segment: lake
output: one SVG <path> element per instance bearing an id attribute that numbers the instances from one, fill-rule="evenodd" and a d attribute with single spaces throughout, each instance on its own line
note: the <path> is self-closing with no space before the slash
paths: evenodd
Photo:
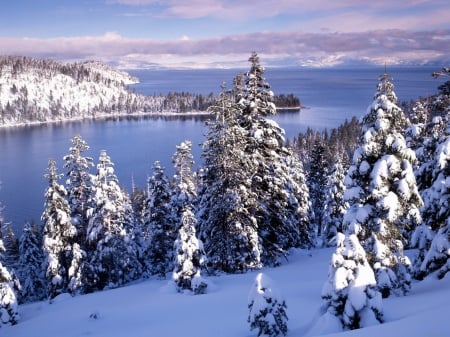
<path id="1" fill-rule="evenodd" d="M 168 174 L 172 174 L 171 158 L 177 145 L 187 139 L 192 140 L 195 159 L 199 164 L 201 151 L 199 144 L 203 142 L 206 131 L 203 118 L 196 117 L 170 118 L 153 117 L 149 118 L 127 118 L 112 120 L 82 121 L 0 129 L 0 179 L 1 183 L 0 200 L 4 207 L 3 215 L 7 222 L 12 222 L 15 229 L 20 229 L 27 220 L 39 221 L 43 206 L 46 181 L 43 177 L 49 157 L 55 159 L 60 173 L 65 173 L 62 157 L 68 153 L 72 136 L 80 134 L 90 146 L 88 154 L 96 163 L 101 149 L 106 149 L 114 163 L 120 183 L 129 190 L 133 180 L 137 186 L 144 188 L 152 166 L 155 160 L 161 160 Z M 378 75 L 385 69 L 267 69 L 265 76 L 275 93 L 295 93 L 307 108 L 298 113 L 283 113 L 273 117 L 285 129 L 287 138 L 291 138 L 307 128 L 319 129 L 337 127 L 347 119 L 362 116 L 371 102 L 378 82 Z M 206 94 L 219 92 L 222 81 L 229 83 L 240 70 L 130 70 L 131 74 L 140 78 L 141 83 L 133 86 L 134 90 L 147 94 L 181 91 Z M 437 68 L 423 67 L 408 68 L 394 68 L 390 70 L 399 100 L 407 100 L 435 93 L 440 82 L 432 79 L 431 74 Z"/>

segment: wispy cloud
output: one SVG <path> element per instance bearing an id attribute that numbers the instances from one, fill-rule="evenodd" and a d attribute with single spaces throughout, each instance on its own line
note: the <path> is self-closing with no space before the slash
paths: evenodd
<path id="1" fill-rule="evenodd" d="M 450 55 L 450 30 L 414 31 L 396 30 L 378 30 L 355 33 L 346 33 L 324 32 L 318 33 L 292 32 L 265 32 L 233 35 L 202 39 L 190 39 L 185 36 L 177 40 L 163 41 L 147 39 L 131 39 L 112 32 L 100 36 L 64 37 L 47 39 L 25 38 L 0 38 L 2 53 L 30 55 L 60 59 L 98 59 L 108 62 L 114 62 L 124 67 L 138 67 L 154 65 L 173 67 L 209 67 L 213 66 L 230 67 L 245 64 L 249 54 L 254 50 L 260 54 L 267 64 L 288 65 L 338 64 L 347 60 L 363 60 L 369 62 L 388 62 L 392 63 L 433 61 Z"/>

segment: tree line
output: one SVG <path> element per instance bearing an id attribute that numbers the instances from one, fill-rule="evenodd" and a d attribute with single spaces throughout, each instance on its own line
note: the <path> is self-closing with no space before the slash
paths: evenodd
<path id="1" fill-rule="evenodd" d="M 133 91 L 128 85 L 134 83 L 138 83 L 138 79 L 99 62 L 90 61 L 64 64 L 56 61 L 13 56 L 0 56 L 0 125 L 5 125 L 66 120 L 136 114 L 159 114 L 197 112 L 205 112 L 217 102 L 217 96 L 212 93 L 206 95 L 183 92 L 170 92 L 166 94 L 142 95 Z M 284 108 L 300 106 L 299 99 L 292 94 L 286 95 L 282 94 L 275 97 L 277 104 Z"/>
<path id="2" fill-rule="evenodd" d="M 286 144 L 281 127 L 267 117 L 276 113 L 273 94 L 264 78 L 264 68 L 255 52 L 249 59 L 251 66 L 247 73 L 237 76 L 232 88 L 223 87 L 217 102 L 209 108 L 208 132 L 202 146 L 203 166 L 194 173 L 190 141 L 186 140 L 176 147 L 173 159 L 175 174 L 169 179 L 159 161 L 155 162 L 145 190 L 134 188 L 129 194 L 119 187 L 112 160 L 105 151 L 101 151 L 93 174 L 94 160 L 85 153 L 90 148 L 80 135 L 74 136 L 69 152 L 64 158 L 66 184 L 61 184 L 56 162 L 51 159 L 45 176 L 48 182 L 43 213 L 40 224 L 27 224 L 19 241 L 10 230 L 4 238 L 6 252 L 1 261 L 11 272 L 4 267 L 1 285 L 22 302 L 53 298 L 62 292 L 77 295 L 120 286 L 143 277 L 167 277 L 171 273 L 178 290 L 199 294 L 207 292 L 205 274 L 238 273 L 278 265 L 288 258 L 290 249 L 335 246 L 322 296 L 324 303 L 322 314 L 330 316 L 349 330 L 383 321 L 382 298 L 408 294 L 413 278 L 422 279 L 430 274 L 442 279 L 449 270 L 448 162 L 450 145 L 448 124 L 449 96 L 446 85 L 440 86 L 437 95 L 418 100 L 405 111 L 399 104 L 389 74 L 381 74 L 371 106 L 360 122 L 354 119 L 331 131 L 316 132 L 309 130 Z M 16 323 L 17 298 L 9 295 L 12 300 L 5 306 L 12 323 Z M 403 252 L 414 247 L 419 252 L 412 261 Z M 444 69 L 441 76 L 448 76 L 450 72 Z M 276 331 L 287 332 L 285 325 Z"/>

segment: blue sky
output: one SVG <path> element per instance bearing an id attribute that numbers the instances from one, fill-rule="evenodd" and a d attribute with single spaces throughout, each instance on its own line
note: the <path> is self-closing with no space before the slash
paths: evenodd
<path id="1" fill-rule="evenodd" d="M 96 59 L 115 64 L 124 68 L 160 66 L 173 67 L 229 67 L 245 65 L 251 52 L 256 50 L 267 65 L 286 65 L 327 66 L 359 61 L 381 64 L 393 64 L 405 62 L 445 62 L 450 60 L 450 7 L 447 0 L 379 0 L 373 1 L 353 0 L 168 0 L 16 0 L 2 3 L 0 13 L 0 53 L 52 58 L 60 60 L 73 60 Z"/>

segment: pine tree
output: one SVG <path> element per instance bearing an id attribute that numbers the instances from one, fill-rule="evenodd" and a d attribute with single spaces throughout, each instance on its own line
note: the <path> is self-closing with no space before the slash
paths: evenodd
<path id="1" fill-rule="evenodd" d="M 381 323 L 383 319 L 381 294 L 377 289 L 374 273 L 367 260 L 366 254 L 357 237 L 355 234 L 345 235 L 338 232 L 337 239 L 337 248 L 331 259 L 327 281 L 324 285 L 322 291 L 323 304 L 324 315 L 330 315 L 338 318 L 344 329 L 357 329 L 371 325 Z"/>
<path id="2" fill-rule="evenodd" d="M 31 302 L 43 300 L 46 296 L 45 288 L 45 270 L 43 269 L 44 261 L 44 256 L 42 248 L 42 233 L 37 224 L 26 223 L 19 241 L 19 247 L 20 257 L 19 255 L 17 274 L 20 280 L 21 286 L 21 298 L 23 302 Z"/>
<path id="3" fill-rule="evenodd" d="M 43 225 L 43 231 L 44 237 L 43 244 L 46 260 L 47 295 L 51 299 L 59 294 L 67 291 L 68 281 L 68 270 L 71 262 L 71 253 L 73 241 L 76 234 L 76 228 L 72 225 L 70 215 L 71 213 L 69 205 L 66 199 L 67 192 L 63 185 L 58 184 L 60 176 L 57 172 L 56 164 L 54 160 L 50 159 L 49 162 L 46 177 L 48 181 L 48 186 L 45 195 L 45 208 L 41 218 Z"/>
<path id="4" fill-rule="evenodd" d="M 239 118 L 239 126 L 245 130 L 244 139 L 245 148 L 243 152 L 247 165 L 243 168 L 247 173 L 251 183 L 251 191 L 257 198 L 257 208 L 248 210 L 255 216 L 257 222 L 259 239 L 262 247 L 262 261 L 267 264 L 277 264 L 279 256 L 285 256 L 290 248 L 300 246 L 299 225 L 297 219 L 297 214 L 292 212 L 291 201 L 295 202 L 295 196 L 286 192 L 293 179 L 289 173 L 289 169 L 284 165 L 286 156 L 293 155 L 284 145 L 284 130 L 274 121 L 265 117 L 276 113 L 276 108 L 273 102 L 273 92 L 269 90 L 270 86 L 264 79 L 264 67 L 260 64 L 258 55 L 254 52 L 250 58 L 251 67 L 244 77 L 245 86 L 236 94 L 238 106 L 241 111 Z"/>
<path id="5" fill-rule="evenodd" d="M 69 154 L 63 157 L 65 162 L 64 167 L 67 171 L 67 181 L 68 199 L 71 212 L 72 221 L 77 229 L 78 242 L 80 243 L 83 248 L 86 237 L 87 222 L 88 221 L 86 212 L 88 208 L 88 201 L 90 198 L 91 186 L 92 184 L 90 170 L 94 165 L 92 157 L 86 157 L 85 153 L 89 148 L 87 143 L 80 135 L 76 135 L 71 140 L 72 145 L 69 150 Z"/>
<path id="6" fill-rule="evenodd" d="M 12 277 L 6 268 L 0 262 L 0 326 L 4 324 L 7 325 L 13 325 L 17 324 L 19 318 L 18 305 L 15 293 L 14 294 Z"/>
<path id="7" fill-rule="evenodd" d="M 286 302 L 275 287 L 273 282 L 269 277 L 262 273 L 259 273 L 256 278 L 254 284 L 251 289 L 248 302 L 249 313 L 247 321 L 250 323 L 250 330 L 258 329 L 258 336 L 264 335 L 273 337 L 280 336 L 286 336 L 288 330 L 287 323 L 288 319 L 287 314 L 287 307 Z"/>
<path id="8" fill-rule="evenodd" d="M 192 153 L 191 154 L 192 145 L 191 141 L 187 140 L 178 145 L 172 159 L 175 171 L 172 184 L 173 186 L 170 204 L 173 214 L 173 222 L 179 225 L 185 206 L 193 204 L 197 196 L 197 188 L 195 182 L 195 175 L 193 171 L 194 159 Z"/>
<path id="9" fill-rule="evenodd" d="M 172 234 L 174 230 L 171 220 L 171 213 L 169 208 L 170 196 L 171 194 L 169 181 L 160 162 L 156 161 L 153 166 L 153 174 L 148 180 L 148 196 L 144 216 L 144 259 L 147 271 L 152 275 L 157 275 L 163 278 L 169 270 L 173 270 L 172 262 L 173 242 L 174 242 Z"/>
<path id="10" fill-rule="evenodd" d="M 303 165 L 300 160 L 298 160 L 294 154 L 290 154 L 284 159 L 290 178 L 286 186 L 286 190 L 290 197 L 289 205 L 291 209 L 292 214 L 295 214 L 298 222 L 299 234 L 299 246 L 303 248 L 309 248 L 313 246 L 314 229 L 311 225 L 310 217 L 311 213 L 311 206 L 309 189 L 307 185 L 307 179 Z"/>
<path id="11" fill-rule="evenodd" d="M 90 292 L 97 289 L 102 289 L 106 287 L 116 287 L 126 283 L 126 274 L 130 271 L 131 267 L 137 259 L 137 251 L 132 252 L 128 251 L 129 239 L 125 229 L 126 213 L 126 209 L 131 207 L 119 185 L 118 179 L 114 172 L 114 165 L 105 150 L 101 150 L 99 158 L 99 162 L 97 166 L 97 173 L 93 180 L 93 185 L 92 198 L 90 201 L 91 208 L 88 210 L 89 220 L 86 239 L 87 239 L 86 252 L 88 259 L 85 264 L 85 292 Z"/>
<path id="12" fill-rule="evenodd" d="M 360 241 L 368 253 L 368 261 L 375 271 L 378 285 L 384 296 L 389 296 L 392 292 L 405 294 L 410 289 L 409 259 L 403 255 L 403 244 L 408 241 L 410 235 L 414 229 L 421 221 L 419 210 L 423 203 L 418 191 L 412 167 L 415 157 L 414 152 L 407 147 L 402 133 L 408 123 L 402 111 L 396 104 L 395 92 L 387 74 L 382 74 L 377 92 L 373 101 L 362 121 L 363 126 L 360 141 L 361 145 L 355 151 L 352 163 L 347 173 L 346 184 L 345 200 L 349 202 L 349 207 L 344 216 L 344 229 L 357 234 Z"/>
<path id="13" fill-rule="evenodd" d="M 450 189 L 449 185 L 450 177 L 450 126 L 445 131 L 441 136 L 437 146 L 434 159 L 431 163 L 433 170 L 431 175 L 433 183 L 430 188 L 426 189 L 423 193 L 425 205 L 422 211 L 424 215 L 424 224 L 416 229 L 415 240 L 416 247 L 419 248 L 419 253 L 415 260 L 415 276 L 420 279 L 431 273 L 437 271 L 438 277 L 442 278 L 449 269 L 450 265 L 450 252 L 449 254 L 450 242 L 449 236 L 450 230 L 449 222 L 450 210 Z"/>
<path id="14" fill-rule="evenodd" d="M 209 108 L 215 118 L 208 123 L 209 131 L 206 140 L 203 145 L 204 171 L 202 178 L 198 216 L 199 220 L 200 237 L 203 241 L 208 258 L 208 266 L 211 271 L 222 271 L 232 273 L 243 272 L 247 270 L 261 267 L 259 243 L 257 229 L 257 222 L 252 210 L 256 209 L 257 203 L 256 195 L 251 191 L 251 182 L 248 178 L 249 172 L 246 168 L 250 165 L 243 153 L 245 146 L 245 130 L 238 125 L 238 115 L 240 111 L 236 106 L 231 92 L 227 92 L 223 85 L 218 104 Z"/>
<path id="15" fill-rule="evenodd" d="M 205 262 L 205 258 L 203 250 L 203 245 L 201 241 L 197 239 L 195 226 L 196 224 L 196 219 L 190 208 L 186 207 L 182 215 L 181 221 L 181 225 L 178 232 L 178 238 L 174 241 L 175 265 L 172 277 L 176 285 L 179 292 L 190 291 L 196 294 L 202 294 L 206 292 L 207 284 L 203 279 L 201 275 L 201 270 Z"/>
<path id="16" fill-rule="evenodd" d="M 17 324 L 19 318 L 18 303 L 16 295 L 14 289 L 15 287 L 13 278 L 6 267 L 4 265 L 4 257 L 5 249 L 3 241 L 0 236 L 0 325 L 13 325 Z M 0 226 L 3 222 L 2 210 L 0 207 Z"/>
<path id="17" fill-rule="evenodd" d="M 325 146 L 321 139 L 317 139 L 314 143 L 311 155 L 308 178 L 307 179 L 309 188 L 311 204 L 311 220 L 313 224 L 315 233 L 314 237 L 316 242 L 316 245 L 321 246 L 322 244 L 321 240 L 323 235 L 324 227 L 324 209 L 326 194 L 328 171 L 328 165 L 325 156 Z"/>
<path id="18" fill-rule="evenodd" d="M 335 244 L 335 240 L 337 233 L 343 231 L 342 226 L 343 218 L 347 205 L 344 200 L 345 186 L 344 182 L 345 174 L 343 165 L 340 158 L 338 158 L 332 169 L 328 179 L 327 188 L 325 193 L 326 197 L 324 202 L 323 225 L 323 233 L 322 240 L 324 244 L 329 246 Z"/>
<path id="19" fill-rule="evenodd" d="M 6 233 L 3 237 L 3 241 L 5 249 L 4 258 L 4 263 L 6 267 L 10 270 L 17 270 L 17 262 L 19 258 L 20 253 L 19 252 L 19 241 L 14 232 L 11 225 L 6 225 Z"/>

